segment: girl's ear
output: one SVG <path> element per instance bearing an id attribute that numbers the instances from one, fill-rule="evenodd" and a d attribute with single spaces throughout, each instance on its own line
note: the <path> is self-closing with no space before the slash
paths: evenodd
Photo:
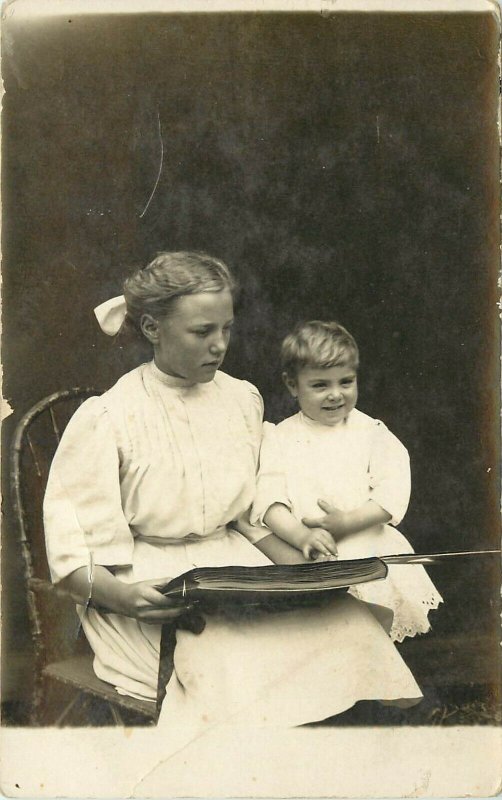
<path id="1" fill-rule="evenodd" d="M 294 398 L 298 398 L 298 393 L 296 380 L 292 378 L 284 371 L 282 374 L 282 379 L 285 385 L 290 393 Z"/>
<path id="2" fill-rule="evenodd" d="M 158 344 L 159 338 L 159 325 L 157 320 L 149 314 L 144 314 L 141 318 L 140 323 L 140 327 L 143 334 L 152 345 Z"/>

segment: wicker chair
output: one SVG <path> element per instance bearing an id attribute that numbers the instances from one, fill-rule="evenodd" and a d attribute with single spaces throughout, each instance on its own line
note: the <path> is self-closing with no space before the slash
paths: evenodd
<path id="1" fill-rule="evenodd" d="M 53 394 L 40 401 L 25 414 L 17 425 L 12 444 L 10 473 L 13 509 L 17 522 L 25 573 L 29 618 L 34 647 L 35 666 L 30 721 L 32 725 L 95 724 L 154 724 L 157 717 L 157 704 L 119 695 L 112 686 L 98 679 L 93 672 L 92 663 L 93 655 L 81 631 L 75 604 L 69 596 L 51 583 L 45 549 L 42 514 L 42 505 L 50 464 L 64 428 L 77 407 L 88 397 L 100 393 L 90 388 L 74 388 Z"/>

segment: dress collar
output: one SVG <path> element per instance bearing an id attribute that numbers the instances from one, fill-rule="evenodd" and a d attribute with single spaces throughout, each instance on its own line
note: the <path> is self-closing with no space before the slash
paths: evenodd
<path id="1" fill-rule="evenodd" d="M 171 388 L 183 388 L 188 389 L 198 384 L 185 378 L 172 376 L 159 369 L 153 360 L 148 365 L 151 373 L 155 378 Z"/>
<path id="2" fill-rule="evenodd" d="M 332 433 L 338 431 L 346 429 L 349 416 L 347 417 L 340 423 L 334 426 L 328 426 L 310 418 L 300 410 L 298 413 L 298 417 L 301 423 L 308 429 L 314 430 L 320 433 L 324 433 L 328 431 Z"/>

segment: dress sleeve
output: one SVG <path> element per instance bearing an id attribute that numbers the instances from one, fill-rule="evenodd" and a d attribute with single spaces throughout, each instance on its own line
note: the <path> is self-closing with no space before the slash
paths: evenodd
<path id="1" fill-rule="evenodd" d="M 410 465 L 408 451 L 380 420 L 375 420 L 370 457 L 369 473 L 371 493 L 369 497 L 391 515 L 391 524 L 396 525 L 401 521 L 405 514 L 409 503 L 411 488 Z"/>
<path id="2" fill-rule="evenodd" d="M 286 477 L 284 469 L 281 449 L 275 426 L 270 423 L 263 423 L 263 434 L 260 452 L 259 466 L 255 499 L 251 511 L 251 523 L 257 525 L 264 525 L 263 518 L 270 506 L 275 503 L 281 503 L 291 509 L 292 504 L 288 494 Z"/>
<path id="3" fill-rule="evenodd" d="M 77 411 L 68 424 L 51 465 L 44 503 L 44 522 L 48 560 L 53 581 L 58 582 L 79 567 L 95 564 L 106 566 L 131 565 L 134 541 L 122 509 L 119 476 L 119 454 L 106 410 L 100 398 L 90 398 Z"/>
<path id="4" fill-rule="evenodd" d="M 256 467 L 257 466 L 262 438 L 263 426 L 264 403 L 261 394 L 255 386 L 247 381 L 241 381 L 242 384 L 245 389 L 245 401 L 244 414 L 255 458 Z"/>
<path id="5" fill-rule="evenodd" d="M 259 457 L 263 431 L 263 417 L 264 407 L 263 400 L 260 393 L 256 387 L 247 381 L 242 381 L 238 383 L 246 390 L 244 394 L 245 400 L 243 410 L 249 435 L 249 439 L 253 450 L 256 472 L 258 469 Z M 252 509 L 248 508 L 245 512 L 243 512 L 235 522 L 235 528 L 253 544 L 255 544 L 270 534 L 270 531 L 259 524 L 253 524 L 250 519 Z"/>

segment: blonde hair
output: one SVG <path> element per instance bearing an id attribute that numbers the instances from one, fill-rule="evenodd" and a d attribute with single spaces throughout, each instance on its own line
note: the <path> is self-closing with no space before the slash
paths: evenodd
<path id="1" fill-rule="evenodd" d="M 283 370 L 289 378 L 296 379 L 298 371 L 305 367 L 326 368 L 348 364 L 357 369 L 359 362 L 359 353 L 357 345 L 353 337 L 342 325 L 333 321 L 327 322 L 314 320 L 297 325 L 293 332 L 287 335 L 282 343 L 281 354 L 281 364 Z"/>
<path id="2" fill-rule="evenodd" d="M 127 318 L 138 330 L 143 314 L 148 313 L 158 319 L 168 316 L 177 298 L 187 295 L 205 291 L 216 292 L 228 289 L 235 295 L 236 282 L 227 266 L 223 262 L 204 253 L 185 251 L 178 252 L 161 252 L 145 267 L 137 271 L 124 281 L 123 291 L 127 308 Z"/>

